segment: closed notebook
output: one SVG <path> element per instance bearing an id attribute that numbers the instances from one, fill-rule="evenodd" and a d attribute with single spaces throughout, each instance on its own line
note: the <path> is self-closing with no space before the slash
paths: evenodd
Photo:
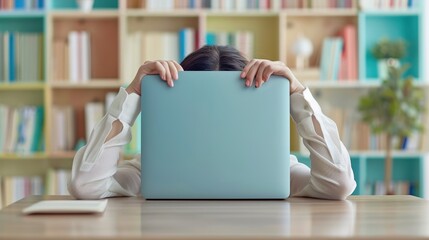
<path id="1" fill-rule="evenodd" d="M 26 208 L 24 208 L 22 212 L 25 214 L 48 213 L 103 213 L 107 205 L 107 199 L 103 200 L 44 200 L 36 203 Z"/>

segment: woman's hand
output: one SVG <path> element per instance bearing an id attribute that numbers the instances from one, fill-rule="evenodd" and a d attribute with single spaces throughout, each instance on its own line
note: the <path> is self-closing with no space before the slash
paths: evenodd
<path id="1" fill-rule="evenodd" d="M 160 60 L 155 61 L 147 61 L 142 65 L 139 68 L 134 79 L 131 84 L 127 87 L 126 91 L 129 93 L 135 93 L 141 96 L 141 79 L 146 75 L 159 74 L 162 80 L 166 82 L 168 86 L 173 87 L 174 85 L 174 81 L 178 79 L 178 71 L 183 71 L 183 68 L 177 62 L 173 60 L 168 61 Z"/>
<path id="2" fill-rule="evenodd" d="M 286 78 L 290 81 L 290 94 L 297 92 L 302 92 L 305 88 L 293 74 L 291 70 L 282 62 L 278 61 L 273 61 L 261 59 L 253 59 L 246 65 L 241 74 L 241 78 L 245 79 L 245 85 L 248 87 L 253 86 L 253 82 L 257 88 L 267 81 L 268 81 L 271 75 L 275 75 L 282 76 Z"/>

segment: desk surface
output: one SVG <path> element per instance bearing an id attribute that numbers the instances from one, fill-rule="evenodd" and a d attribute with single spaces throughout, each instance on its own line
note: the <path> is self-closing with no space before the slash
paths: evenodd
<path id="1" fill-rule="evenodd" d="M 22 215 L 20 210 L 42 199 L 67 199 L 67 197 L 50 196 L 46 197 L 34 196 L 20 201 L 0 211 L 0 239 L 137 239 L 265 239 L 284 239 L 305 238 L 324 239 L 339 237 L 357 239 L 375 238 L 382 239 L 407 239 L 411 237 L 429 237 L 429 202 L 412 196 L 361 196 L 351 197 L 345 201 L 332 201 L 303 198 L 292 198 L 285 201 L 146 201 L 140 198 L 109 198 L 107 209 L 103 214 L 87 215 Z"/>

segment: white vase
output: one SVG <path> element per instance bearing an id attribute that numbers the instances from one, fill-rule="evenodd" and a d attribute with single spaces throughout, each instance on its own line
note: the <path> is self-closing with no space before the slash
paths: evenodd
<path id="1" fill-rule="evenodd" d="M 94 0 L 77 0 L 77 3 L 80 9 L 81 10 L 87 12 L 92 10 L 94 2 Z"/>
<path id="2" fill-rule="evenodd" d="M 388 78 L 388 71 L 389 67 L 398 67 L 400 66 L 400 62 L 399 59 L 391 58 L 387 58 L 389 59 L 379 59 L 378 62 L 378 76 L 380 80 L 384 80 Z"/>

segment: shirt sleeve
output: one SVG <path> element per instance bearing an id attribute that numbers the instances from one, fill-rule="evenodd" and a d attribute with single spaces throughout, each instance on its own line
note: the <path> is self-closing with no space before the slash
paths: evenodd
<path id="1" fill-rule="evenodd" d="M 330 199 L 344 199 L 354 191 L 356 184 L 348 151 L 340 140 L 336 124 L 331 119 L 324 115 L 319 105 L 313 97 L 309 89 L 307 88 L 301 93 L 295 93 L 291 95 L 291 114 L 293 119 L 296 124 L 299 135 L 303 138 L 303 143 L 310 153 L 311 169 L 299 162 L 295 156 L 291 156 L 291 163 L 290 167 L 291 175 L 291 196 L 299 196 Z M 321 136 L 316 132 L 316 128 L 320 128 Z"/>
<path id="2" fill-rule="evenodd" d="M 86 145 L 77 151 L 73 161 L 71 181 L 68 186 L 70 194 L 79 199 L 94 199 L 117 196 L 134 196 L 139 193 L 140 187 L 140 164 L 139 157 L 129 161 L 125 161 L 118 164 L 122 147 L 131 140 L 131 127 L 140 112 L 140 96 L 136 94 L 128 94 L 124 88 L 121 88 L 108 110 L 106 114 L 96 125 L 92 131 Z M 112 124 L 115 120 L 119 120 L 123 127 L 120 133 L 106 142 L 105 141 L 112 128 Z"/>

